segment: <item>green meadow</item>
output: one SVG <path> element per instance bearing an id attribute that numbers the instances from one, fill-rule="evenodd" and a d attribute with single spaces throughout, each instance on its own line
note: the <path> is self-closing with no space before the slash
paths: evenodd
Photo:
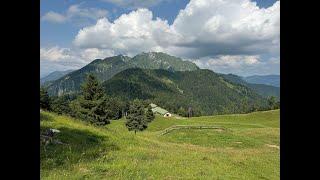
<path id="1" fill-rule="evenodd" d="M 54 137 L 65 144 L 41 144 L 41 179 L 171 179 L 280 179 L 280 128 L 280 110 L 273 110 L 246 114 L 241 114 L 197 117 L 191 118 L 165 118 L 157 116 L 145 131 L 136 133 L 127 131 L 124 119 L 111 121 L 109 125 L 102 127 L 96 127 L 79 120 L 46 112 L 40 112 L 41 132 L 51 127 L 62 131 Z M 221 127 L 221 129 L 182 129 L 174 130 L 164 135 L 159 135 L 165 129 L 176 125 L 204 125 Z"/>

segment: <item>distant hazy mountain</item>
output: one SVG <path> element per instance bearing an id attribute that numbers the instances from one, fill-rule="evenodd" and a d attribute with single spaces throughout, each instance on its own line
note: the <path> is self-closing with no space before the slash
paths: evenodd
<path id="1" fill-rule="evenodd" d="M 65 71 L 55 71 L 44 77 L 40 79 L 40 83 L 43 84 L 43 83 L 56 80 L 69 73 L 75 70 L 67 70 Z"/>
<path id="2" fill-rule="evenodd" d="M 221 75 L 226 79 L 234 83 L 241 84 L 251 88 L 251 89 L 255 91 L 259 94 L 265 97 L 274 96 L 278 98 L 280 98 L 280 87 L 272 86 L 273 85 L 260 84 L 250 83 L 244 80 L 244 78 L 233 74 L 219 74 Z"/>
<path id="3" fill-rule="evenodd" d="M 270 85 L 273 86 L 280 87 L 280 75 L 256 75 L 252 76 L 244 77 L 243 79 L 249 83 L 260 84 Z"/>
<path id="4" fill-rule="evenodd" d="M 180 58 L 175 57 L 164 53 L 156 52 L 151 52 L 149 53 L 142 53 L 137 55 L 132 58 L 127 56 L 120 55 L 106 58 L 102 60 L 103 59 L 97 59 L 93 61 L 84 67 L 78 70 L 72 72 L 54 81 L 48 85 L 48 91 L 50 95 L 56 95 L 67 94 L 76 92 L 80 90 L 80 86 L 83 81 L 88 73 L 92 73 L 97 76 L 98 79 L 103 82 L 111 78 L 116 74 L 124 70 L 131 68 L 156 69 L 163 69 L 171 71 L 190 71 L 200 69 L 193 63 L 188 61 L 184 61 Z"/>
<path id="5" fill-rule="evenodd" d="M 191 71 L 171 71 L 160 69 L 146 69 L 134 68 L 122 71 L 103 83 L 103 86 L 107 94 L 113 97 L 117 97 L 124 100 L 132 100 L 136 98 L 141 99 L 149 100 L 166 109 L 176 114 L 181 109 L 185 110 L 190 106 L 192 107 L 196 114 L 207 115 L 215 114 L 236 113 L 245 112 L 255 107 L 266 107 L 266 99 L 247 86 L 229 81 L 225 80 L 222 76 L 210 70 L 202 69 Z"/>

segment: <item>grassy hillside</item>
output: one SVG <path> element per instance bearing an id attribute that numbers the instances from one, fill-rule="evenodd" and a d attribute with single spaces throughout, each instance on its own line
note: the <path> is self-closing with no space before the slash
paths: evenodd
<path id="1" fill-rule="evenodd" d="M 124 120 L 117 120 L 105 127 L 95 127 L 65 116 L 58 116 L 53 113 L 41 112 L 41 131 L 50 128 L 58 128 L 61 132 L 55 137 L 66 145 L 50 144 L 46 148 L 41 144 L 41 179 L 163 179 L 279 179 L 279 109 L 274 111 L 258 112 L 249 114 L 212 116 L 183 119 L 156 117 L 147 130 L 136 135 L 125 128 Z M 225 130 L 177 130 L 159 137 L 160 132 L 173 125 L 212 125 L 224 127 Z"/>

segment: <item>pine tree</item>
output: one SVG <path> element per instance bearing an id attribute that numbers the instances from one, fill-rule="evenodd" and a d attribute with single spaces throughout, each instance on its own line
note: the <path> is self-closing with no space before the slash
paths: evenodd
<path id="1" fill-rule="evenodd" d="M 50 98 L 46 89 L 42 87 L 40 87 L 40 107 L 41 109 L 50 110 Z"/>
<path id="2" fill-rule="evenodd" d="M 107 100 L 104 95 L 102 86 L 101 85 L 97 79 L 93 74 L 88 74 L 86 80 L 82 85 L 81 89 L 82 91 L 82 95 L 80 96 L 74 101 L 70 104 L 71 109 L 73 110 L 72 115 L 75 117 L 91 122 L 92 124 L 99 125 L 105 125 L 110 123 L 109 118 L 108 116 L 107 118 L 107 112 L 106 108 Z"/>
<path id="3" fill-rule="evenodd" d="M 147 109 L 146 115 L 146 119 L 148 123 L 149 122 L 153 121 L 155 117 L 153 111 L 152 112 L 152 107 L 149 105 Z"/>
<path id="4" fill-rule="evenodd" d="M 129 131 L 134 131 L 136 135 L 136 131 L 142 131 L 147 128 L 147 124 L 145 116 L 143 104 L 138 100 L 137 99 L 133 101 L 129 108 L 129 112 L 127 118 L 126 127 L 127 127 Z"/>
<path id="5" fill-rule="evenodd" d="M 88 74 L 86 80 L 81 86 L 82 94 L 85 100 L 96 100 L 100 99 L 103 95 L 103 89 L 97 78 L 92 74 Z"/>
<path id="6" fill-rule="evenodd" d="M 69 114 L 71 110 L 69 104 L 71 100 L 70 99 L 67 95 L 63 95 L 65 96 L 55 97 L 53 97 L 52 100 L 50 107 L 51 110 L 56 113 L 61 114 Z"/>
<path id="7" fill-rule="evenodd" d="M 90 119 L 92 124 L 99 125 L 105 125 L 110 124 L 110 120 L 108 120 L 112 118 L 108 117 L 108 113 L 105 111 L 107 111 L 106 106 L 107 101 L 106 98 L 104 98 L 98 102 L 97 103 L 95 107 L 94 107 L 90 113 L 90 115 L 92 118 Z"/>

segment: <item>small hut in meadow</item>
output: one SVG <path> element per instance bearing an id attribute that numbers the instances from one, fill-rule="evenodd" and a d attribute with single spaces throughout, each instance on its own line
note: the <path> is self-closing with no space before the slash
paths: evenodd
<path id="1" fill-rule="evenodd" d="M 164 117 L 171 117 L 172 115 L 172 114 L 168 112 L 164 114 Z"/>
<path id="2" fill-rule="evenodd" d="M 161 115 L 165 117 L 170 117 L 172 116 L 171 113 L 170 113 L 166 110 L 162 108 L 155 104 L 151 103 L 150 105 L 152 109 L 153 113 Z"/>

